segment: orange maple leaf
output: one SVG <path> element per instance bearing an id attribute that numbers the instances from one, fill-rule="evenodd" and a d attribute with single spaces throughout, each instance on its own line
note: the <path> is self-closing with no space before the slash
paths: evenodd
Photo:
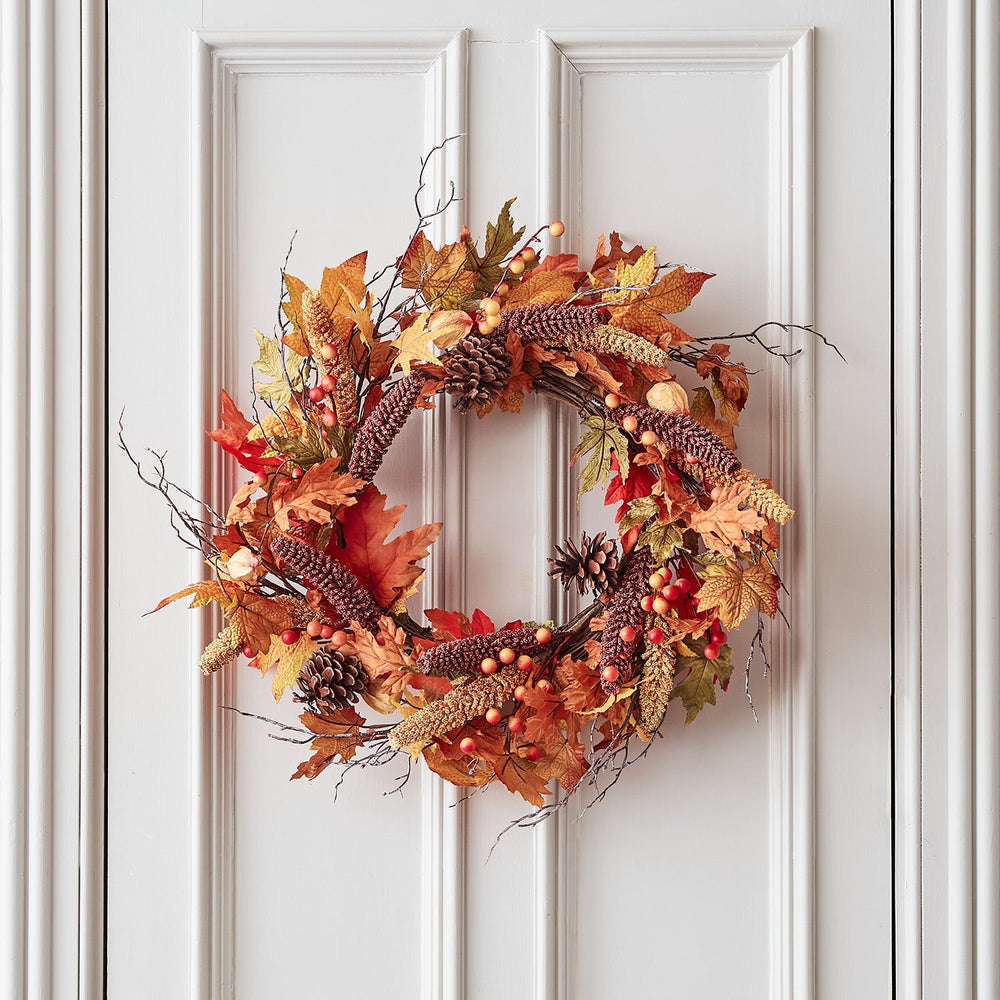
<path id="1" fill-rule="evenodd" d="M 575 286 L 573 277 L 569 274 L 554 270 L 543 270 L 539 267 L 532 271 L 530 275 L 513 288 L 506 299 L 506 307 L 562 303 L 572 296 Z"/>
<path id="2" fill-rule="evenodd" d="M 307 712 L 300 715 L 300 720 L 305 727 L 320 737 L 311 743 L 315 754 L 307 761 L 300 763 L 292 779 L 303 777 L 313 779 L 338 757 L 342 763 L 348 762 L 365 740 L 366 734 L 360 733 L 360 727 L 365 720 L 352 709 L 348 708 L 329 716 L 318 716 Z"/>
<path id="3" fill-rule="evenodd" d="M 726 628 L 734 628 L 744 620 L 753 607 L 773 618 L 776 614 L 778 603 L 777 595 L 779 581 L 765 564 L 754 564 L 745 568 L 735 561 L 729 560 L 722 565 L 709 565 L 701 574 L 703 581 L 697 593 L 700 613 L 717 606 L 719 616 Z"/>
<path id="4" fill-rule="evenodd" d="M 750 543 L 744 534 L 758 531 L 768 523 L 751 508 L 745 508 L 751 487 L 743 482 L 719 488 L 719 493 L 708 509 L 695 511 L 689 515 L 690 526 L 698 531 L 706 545 L 713 550 L 727 556 L 732 556 L 734 548 L 746 552 L 750 552 Z"/>
<path id="5" fill-rule="evenodd" d="M 282 531 L 289 531 L 291 517 L 320 524 L 330 523 L 333 510 L 339 507 L 352 505 L 357 502 L 354 494 L 365 485 L 365 481 L 344 473 L 338 473 L 339 458 L 333 458 L 309 468 L 300 480 L 290 480 L 275 489 L 272 495 L 275 522 Z"/>
<path id="6" fill-rule="evenodd" d="M 685 310 L 706 281 L 715 275 L 699 272 L 688 272 L 682 265 L 670 271 L 648 289 L 634 291 L 623 301 L 609 306 L 613 323 L 633 332 L 646 336 L 665 348 L 672 344 L 688 343 L 692 338 L 664 316 Z M 642 259 L 634 266 L 638 269 Z"/>
<path id="7" fill-rule="evenodd" d="M 346 260 L 334 268 L 324 268 L 320 289 L 324 301 L 333 316 L 334 328 L 343 339 L 350 333 L 355 324 L 355 306 L 365 297 L 366 289 L 364 277 L 367 257 L 367 251 L 363 251 Z"/>
<path id="8" fill-rule="evenodd" d="M 290 626 L 291 619 L 287 611 L 275 601 L 253 592 L 237 591 L 235 595 L 239 603 L 225 612 L 232 623 L 242 628 L 249 644 L 253 649 L 266 652 L 270 647 L 272 637 L 279 634 Z"/>
<path id="9" fill-rule="evenodd" d="M 344 540 L 344 548 L 335 544 L 336 534 L 325 552 L 347 567 L 382 607 L 387 607 L 400 597 L 405 597 L 412 593 L 424 572 L 415 562 L 425 557 L 441 529 L 442 523 L 427 524 L 403 533 L 391 541 L 385 541 L 398 523 L 405 509 L 405 505 L 384 509 L 387 497 L 370 483 L 357 497 L 357 503 L 340 511 L 337 516 Z"/>
<path id="10" fill-rule="evenodd" d="M 401 276 L 401 287 L 419 289 L 426 305 L 439 300 L 446 308 L 454 306 L 464 297 L 471 294 L 476 276 L 471 272 L 463 270 L 468 254 L 466 246 L 461 242 L 446 245 L 437 251 L 423 232 L 419 232 L 404 255 Z"/>
<path id="11" fill-rule="evenodd" d="M 167 605 L 187 596 L 192 596 L 193 598 L 189 608 L 195 608 L 204 606 L 212 601 L 228 604 L 232 600 L 232 596 L 226 593 L 219 581 L 215 580 L 208 580 L 192 584 L 173 594 L 161 600 L 150 613 L 154 613 Z"/>

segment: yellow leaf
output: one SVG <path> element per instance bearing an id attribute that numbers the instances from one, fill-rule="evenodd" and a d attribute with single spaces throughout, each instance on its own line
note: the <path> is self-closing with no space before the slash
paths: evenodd
<path id="1" fill-rule="evenodd" d="M 466 336 L 471 328 L 473 320 L 468 313 L 460 310 L 441 310 L 431 313 L 427 326 L 432 335 L 432 343 L 440 349 L 445 350 L 453 346 Z"/>
<path id="2" fill-rule="evenodd" d="M 653 282 L 656 274 L 655 255 L 655 245 L 644 252 L 634 264 L 630 264 L 624 259 L 619 259 L 616 264 L 614 287 L 621 290 L 605 292 L 602 297 L 605 302 L 627 303 L 632 302 L 644 295 L 646 290 Z"/>
<path id="3" fill-rule="evenodd" d="M 689 516 L 690 526 L 700 534 L 707 547 L 723 555 L 732 556 L 734 548 L 746 552 L 750 552 L 750 544 L 744 534 L 758 531 L 768 523 L 751 508 L 743 508 L 748 502 L 750 488 L 748 484 L 738 483 L 718 488 L 719 492 L 708 509 L 694 511 Z"/>
<path id="4" fill-rule="evenodd" d="M 418 315 L 412 324 L 402 331 L 391 344 L 398 353 L 392 364 L 392 371 L 399 367 L 408 376 L 411 371 L 411 363 L 417 359 L 435 364 L 439 362 L 432 350 L 432 336 L 427 326 L 431 313 L 424 312 Z"/>
<path id="5" fill-rule="evenodd" d="M 556 271 L 543 271 L 532 274 L 513 288 L 507 298 L 505 304 L 507 308 L 518 306 L 563 303 L 572 296 L 575 288 L 573 277 L 568 274 Z"/>
<path id="6" fill-rule="evenodd" d="M 257 664 L 263 674 L 272 666 L 276 667 L 272 683 L 272 692 L 276 702 L 280 700 L 286 688 L 294 683 L 305 661 L 317 651 L 318 643 L 303 632 L 297 641 L 291 645 L 285 644 L 279 635 L 272 636 L 270 646 L 267 653 L 257 655 Z"/>
<path id="7" fill-rule="evenodd" d="M 720 618 L 726 628 L 736 627 L 744 620 L 751 609 L 755 608 L 773 618 L 777 611 L 777 594 L 779 582 L 766 565 L 762 564 L 751 565 L 745 568 L 734 561 L 728 561 L 720 565 L 708 565 L 701 574 L 703 583 L 698 593 L 700 611 L 718 607 Z"/>

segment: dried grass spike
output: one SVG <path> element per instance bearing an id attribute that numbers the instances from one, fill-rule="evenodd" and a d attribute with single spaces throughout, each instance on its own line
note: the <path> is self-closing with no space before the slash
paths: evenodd
<path id="1" fill-rule="evenodd" d="M 547 347 L 563 347 L 569 350 L 619 357 L 631 363 L 666 368 L 670 360 L 669 354 L 646 339 L 629 331 L 607 325 L 600 325 L 591 329 L 575 331 L 557 336 L 544 336 L 532 338 L 534 342 Z"/>
<path id="2" fill-rule="evenodd" d="M 394 384 L 367 418 L 358 433 L 350 459 L 349 471 L 352 476 L 371 482 L 384 460 L 389 447 L 411 414 L 427 378 L 417 373 L 411 373 Z"/>
<path id="3" fill-rule="evenodd" d="M 246 638 L 242 628 L 234 624 L 230 624 L 220 632 L 218 636 L 208 644 L 199 660 L 199 668 L 204 675 L 211 675 L 230 663 L 245 644 Z"/>
<path id="4" fill-rule="evenodd" d="M 660 725 L 664 716 L 672 689 L 673 676 L 676 659 L 676 651 L 674 647 L 665 642 L 654 644 L 647 642 L 642 654 L 643 668 L 639 692 L 637 730 L 640 737 L 648 742 L 653 736 Z"/>
<path id="5" fill-rule="evenodd" d="M 734 474 L 729 475 L 708 470 L 700 464 L 691 463 L 681 458 L 675 464 L 684 473 L 700 482 L 704 480 L 707 472 L 713 485 L 724 486 L 736 484 L 747 484 L 751 487 L 746 501 L 760 514 L 778 524 L 785 524 L 793 517 L 795 512 L 777 492 L 764 481 L 745 468 Z"/>
<path id="6" fill-rule="evenodd" d="M 516 665 L 507 665 L 493 675 L 478 677 L 465 685 L 450 692 L 441 699 L 430 704 L 396 725 L 389 733 L 389 745 L 396 750 L 417 743 L 426 742 L 438 736 L 442 736 L 484 713 L 490 708 L 502 705 L 511 695 L 524 676 Z"/>
<path id="7" fill-rule="evenodd" d="M 358 421 L 358 409 L 354 373 L 350 365 L 348 345 L 338 337 L 332 316 L 319 291 L 308 289 L 302 293 L 302 330 L 310 351 L 321 374 L 330 375 L 337 381 L 331 394 L 339 424 L 347 430 L 354 430 Z M 336 357 L 330 361 L 322 356 L 322 347 L 328 343 L 333 343 L 338 349 Z"/>

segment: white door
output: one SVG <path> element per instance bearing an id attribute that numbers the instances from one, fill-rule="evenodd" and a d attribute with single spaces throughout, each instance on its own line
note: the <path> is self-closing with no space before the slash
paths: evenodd
<path id="1" fill-rule="evenodd" d="M 272 328 L 285 250 L 297 230 L 288 270 L 308 280 L 364 248 L 371 262 L 389 263 L 406 245 L 420 156 L 444 137 L 461 135 L 430 168 L 434 198 L 454 179 L 461 197 L 432 235 L 454 239 L 463 223 L 477 236 L 507 198 L 528 228 L 565 218 L 564 247 L 587 255 L 608 230 L 716 274 L 684 318 L 699 335 L 746 331 L 769 318 L 816 325 L 849 360 L 802 338 L 803 353 L 787 368 L 744 346 L 740 357 L 761 371 L 743 425 L 747 463 L 772 477 L 798 510 L 784 550 L 791 629 L 771 632 L 772 675 L 751 675 L 755 722 L 738 672 L 728 693 L 686 729 L 678 707 L 649 753 L 591 810 L 583 797 L 536 830 L 511 830 L 486 862 L 497 833 L 525 808 L 500 787 L 462 803 L 422 768 L 394 795 L 397 771 L 350 773 L 334 802 L 335 768 L 311 782 L 287 780 L 308 749 L 270 740 L 267 725 L 220 710 L 222 705 L 294 723 L 295 710 L 241 663 L 208 680 L 194 666 L 214 622 L 176 607 L 142 617 L 163 596 L 198 578 L 201 566 L 176 542 L 158 495 L 142 486 L 122 454 L 110 454 L 107 985 L 109 997 L 507 997 L 832 998 L 889 996 L 892 965 L 890 710 L 890 3 L 640 2 L 616 9 L 593 0 L 528 6 L 382 2 L 345 7 L 303 0 L 190 0 L 144 5 L 112 0 L 109 15 L 109 412 L 122 410 L 129 447 L 163 450 L 172 480 L 216 497 L 232 479 L 209 450 L 220 385 L 246 404 L 255 328 Z M 430 564 L 430 601 L 470 612 L 544 619 L 559 610 L 544 570 L 553 541 L 603 522 L 596 498 L 577 513 L 567 499 L 569 421 L 538 404 L 521 414 L 413 425 L 381 487 L 409 508 L 403 528 L 443 517 L 447 528 Z"/>

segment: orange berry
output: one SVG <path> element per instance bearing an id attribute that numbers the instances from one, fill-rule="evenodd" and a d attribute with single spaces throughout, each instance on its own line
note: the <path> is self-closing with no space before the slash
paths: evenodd
<path id="1" fill-rule="evenodd" d="M 307 634 L 311 637 L 315 638 L 320 635 L 322 628 L 321 623 L 317 620 L 311 620 L 306 627 Z"/>
<path id="2" fill-rule="evenodd" d="M 641 609 L 647 613 L 652 611 L 654 606 L 654 599 L 652 594 L 645 595 L 640 602 Z"/>
<path id="3" fill-rule="evenodd" d="M 619 635 L 623 642 L 630 643 L 634 641 L 636 637 L 636 632 L 634 628 L 630 626 L 625 626 L 620 630 Z"/>
<path id="4" fill-rule="evenodd" d="M 633 415 L 627 415 L 622 421 L 621 427 L 630 434 L 638 429 L 638 419 Z"/>
<path id="5" fill-rule="evenodd" d="M 491 657 L 486 657 L 481 662 L 481 669 L 484 674 L 493 674 L 498 668 L 497 660 Z"/>
<path id="6" fill-rule="evenodd" d="M 475 740 L 471 737 L 464 737 L 459 744 L 459 749 L 466 754 L 473 754 L 477 748 Z"/>
<path id="7" fill-rule="evenodd" d="M 334 634 L 334 630 L 331 626 L 323 625 L 320 634 L 321 638 L 329 640 Z"/>
<path id="8" fill-rule="evenodd" d="M 500 709 L 495 707 L 492 707 L 486 711 L 485 716 L 486 721 L 491 725 L 495 725 L 501 721 L 502 713 Z"/>
<path id="9" fill-rule="evenodd" d="M 500 662 L 507 665 L 515 661 L 516 655 L 514 650 L 508 647 L 505 647 L 500 650 L 498 654 L 498 658 Z"/>
<path id="10" fill-rule="evenodd" d="M 533 668 L 534 664 L 533 658 L 527 654 L 522 654 L 517 659 L 516 664 L 521 671 L 528 672 Z"/>
<path id="11" fill-rule="evenodd" d="M 515 700 L 519 701 L 523 701 L 527 688 L 523 685 L 518 685 L 513 692 L 513 696 Z"/>
<path id="12" fill-rule="evenodd" d="M 603 669 L 601 676 L 603 680 L 609 683 L 613 683 L 617 681 L 620 675 L 620 673 L 617 667 L 613 665 L 609 665 Z"/>
<path id="13" fill-rule="evenodd" d="M 523 719 L 517 716 L 512 716 L 508 721 L 508 729 L 513 733 L 519 733 L 523 731 L 525 727 L 525 723 Z"/>
<path id="14" fill-rule="evenodd" d="M 522 274 L 525 268 L 524 261 L 519 258 L 513 258 L 508 265 L 507 269 L 511 274 L 516 275 Z"/>
<path id="15" fill-rule="evenodd" d="M 621 403 L 621 397 L 616 393 L 608 393 L 605 397 L 604 401 L 605 405 L 608 409 L 616 409 Z"/>
<path id="16" fill-rule="evenodd" d="M 645 446 L 656 445 L 658 438 L 655 432 L 651 430 L 645 430 L 640 437 L 640 442 Z"/>
<path id="17" fill-rule="evenodd" d="M 337 424 L 337 418 L 334 410 L 327 408 L 324 411 L 321 417 L 321 421 L 325 427 L 331 427 Z"/>
<path id="18" fill-rule="evenodd" d="M 336 648 L 339 648 L 347 642 L 349 638 L 348 634 L 342 630 L 336 630 L 330 637 L 331 644 Z"/>
<path id="19" fill-rule="evenodd" d="M 550 693 L 553 689 L 552 683 L 548 680 L 543 678 L 544 679 L 539 680 L 536 686 L 541 691 L 546 693 Z"/>
<path id="20" fill-rule="evenodd" d="M 665 614 L 669 609 L 669 603 L 663 596 L 657 596 L 652 603 L 652 610 L 661 615 Z"/>
<path id="21" fill-rule="evenodd" d="M 522 259 L 528 262 L 534 261 L 537 255 L 535 250 L 531 247 L 527 247 L 521 251 L 520 255 Z"/>
<path id="22" fill-rule="evenodd" d="M 500 305 L 494 298 L 485 298 L 481 300 L 480 305 L 483 313 L 488 316 L 499 314 L 500 310 Z"/>
<path id="23" fill-rule="evenodd" d="M 552 637 L 552 632 L 548 627 L 542 626 L 536 630 L 536 639 L 539 644 L 545 644 L 551 641 Z"/>
<path id="24" fill-rule="evenodd" d="M 548 231 L 550 235 L 557 238 L 563 235 L 565 231 L 565 224 L 560 220 L 554 220 L 548 227 Z"/>
<path id="25" fill-rule="evenodd" d="M 648 581 L 650 587 L 655 590 L 658 590 L 665 585 L 666 581 L 663 575 L 659 572 L 655 572 L 649 576 Z"/>

